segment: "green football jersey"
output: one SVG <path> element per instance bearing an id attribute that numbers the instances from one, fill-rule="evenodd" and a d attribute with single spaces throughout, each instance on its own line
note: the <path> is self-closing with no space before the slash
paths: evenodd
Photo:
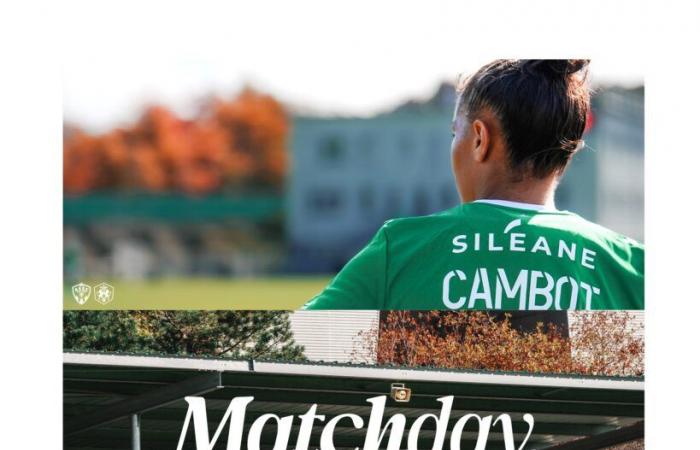
<path id="1" fill-rule="evenodd" d="M 304 306 L 308 309 L 515 310 L 644 310 L 644 246 L 638 242 L 588 221 L 569 211 L 541 210 L 477 201 L 429 216 L 388 220 L 364 249 L 351 259 L 323 291 Z"/>

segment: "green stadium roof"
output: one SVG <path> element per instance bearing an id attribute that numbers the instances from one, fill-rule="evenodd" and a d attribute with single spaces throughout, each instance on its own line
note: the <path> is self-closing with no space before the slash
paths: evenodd
<path id="1" fill-rule="evenodd" d="M 450 395 L 455 396 L 449 428 L 462 415 L 473 412 L 482 415 L 509 413 L 512 417 L 517 449 L 529 428 L 521 419 L 523 413 L 533 413 L 535 426 L 527 448 L 594 449 L 643 436 L 644 380 L 639 378 L 624 378 L 522 374 L 320 363 L 296 363 L 118 354 L 66 352 L 64 358 L 64 449 L 142 448 L 147 449 L 176 449 L 187 409 L 184 396 L 199 395 L 206 399 L 210 428 L 215 429 L 232 399 L 237 396 L 254 396 L 256 400 L 247 407 L 246 426 L 262 414 L 297 415 L 305 413 L 312 404 L 318 404 L 318 413 L 331 417 L 344 413 L 355 413 L 366 421 L 370 411 L 369 397 L 389 394 L 392 383 L 401 382 L 413 391 L 410 402 L 401 404 L 388 399 L 384 417 L 400 412 L 407 417 L 405 440 L 412 421 L 425 412 L 439 413 L 437 398 Z M 337 449 L 363 448 L 366 429 L 354 429 L 348 421 L 341 421 L 336 428 L 334 440 Z M 435 422 L 426 421 L 419 435 L 419 448 L 431 447 L 435 431 Z M 476 431 L 474 423 L 462 435 L 462 449 L 475 448 Z M 262 448 L 273 448 L 275 427 L 266 427 L 262 439 Z M 504 448 L 494 426 L 487 448 Z M 313 428 L 310 448 L 318 448 L 322 425 Z M 133 442 L 134 420 L 138 420 L 137 442 Z M 298 426 L 293 429 L 290 444 L 295 443 Z M 221 438 L 216 448 L 224 448 L 226 439 Z"/>

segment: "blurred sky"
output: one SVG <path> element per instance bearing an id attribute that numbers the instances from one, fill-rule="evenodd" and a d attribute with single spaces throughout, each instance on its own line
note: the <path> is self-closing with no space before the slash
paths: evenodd
<path id="1" fill-rule="evenodd" d="M 133 121 L 145 104 L 162 103 L 188 116 L 208 94 L 231 96 L 246 83 L 274 95 L 289 105 L 322 113 L 369 115 L 406 99 L 429 96 L 441 80 L 454 81 L 459 73 L 470 72 L 496 57 L 591 57 L 592 81 L 632 85 L 643 82 L 643 49 L 640 44 L 629 50 L 627 42 L 642 38 L 640 9 L 627 2 L 589 2 L 578 16 L 569 21 L 557 20 L 557 1 L 547 5 L 547 13 L 533 14 L 530 2 L 499 2 L 510 11 L 507 17 L 499 17 L 494 2 L 481 3 L 438 1 L 415 7 L 406 2 L 280 2 L 247 2 L 238 6 L 216 2 L 166 2 L 158 0 L 137 3 L 128 1 L 108 4 L 101 2 L 68 2 L 65 13 L 62 53 L 64 120 L 95 132 Z"/>

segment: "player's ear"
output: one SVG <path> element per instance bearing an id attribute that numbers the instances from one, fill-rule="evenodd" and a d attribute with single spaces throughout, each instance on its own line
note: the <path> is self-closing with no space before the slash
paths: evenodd
<path id="1" fill-rule="evenodd" d="M 474 147 L 473 157 L 476 162 L 484 162 L 488 156 L 490 147 L 490 136 L 489 129 L 483 121 L 477 119 L 471 124 L 474 138 Z"/>

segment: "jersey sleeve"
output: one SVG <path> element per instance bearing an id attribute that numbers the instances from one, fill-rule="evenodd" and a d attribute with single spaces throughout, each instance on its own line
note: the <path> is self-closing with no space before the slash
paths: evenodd
<path id="1" fill-rule="evenodd" d="M 634 286 L 633 292 L 634 292 L 632 303 L 630 305 L 626 305 L 625 309 L 645 310 L 645 284 L 644 280 L 645 272 L 645 245 L 635 242 L 631 250 L 631 264 L 634 269 L 633 274 L 633 281 L 631 282 Z"/>
<path id="2" fill-rule="evenodd" d="M 383 309 L 386 280 L 386 272 L 388 248 L 385 226 L 383 226 L 375 235 L 366 247 L 353 257 L 321 293 L 312 299 L 305 305 L 303 309 Z"/>

